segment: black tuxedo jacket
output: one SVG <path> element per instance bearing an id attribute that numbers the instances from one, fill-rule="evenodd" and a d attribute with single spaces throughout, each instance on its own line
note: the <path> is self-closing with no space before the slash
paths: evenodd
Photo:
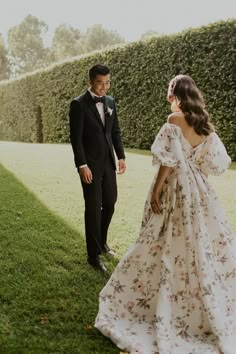
<path id="1" fill-rule="evenodd" d="M 114 100 L 111 96 L 105 96 L 104 113 L 105 111 L 105 127 L 103 124 L 95 103 L 88 90 L 86 93 L 76 98 L 71 102 L 69 114 L 70 120 L 70 138 L 74 154 L 75 164 L 77 168 L 82 165 L 87 164 L 88 166 L 93 168 L 101 166 L 104 162 L 108 150 L 114 164 L 115 170 L 116 168 L 114 149 L 118 159 L 124 159 L 125 157 L 116 110 L 116 106 Z"/>

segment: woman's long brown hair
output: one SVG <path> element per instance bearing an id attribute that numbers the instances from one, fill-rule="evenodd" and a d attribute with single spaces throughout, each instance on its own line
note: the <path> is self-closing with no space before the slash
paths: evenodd
<path id="1" fill-rule="evenodd" d="M 209 119 L 209 114 L 205 109 L 205 105 L 203 97 L 200 91 L 197 87 L 194 81 L 190 76 L 186 75 L 177 75 L 172 81 L 172 95 L 178 99 L 180 103 L 179 107 L 185 116 L 187 122 L 194 130 L 198 135 L 203 135 L 208 136 L 214 129 L 214 128 Z"/>

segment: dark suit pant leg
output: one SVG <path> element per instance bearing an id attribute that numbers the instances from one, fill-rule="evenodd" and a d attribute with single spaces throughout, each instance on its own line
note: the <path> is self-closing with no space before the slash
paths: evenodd
<path id="1" fill-rule="evenodd" d="M 101 223 L 101 238 L 102 246 L 106 244 L 107 242 L 107 235 L 109 226 L 114 212 L 114 208 L 117 198 L 117 191 L 116 172 L 112 163 L 109 158 L 109 160 L 105 165 L 104 173 L 102 181 L 102 200 Z"/>
<path id="2" fill-rule="evenodd" d="M 87 253 L 89 257 L 93 258 L 101 253 L 101 216 L 102 194 L 102 178 L 97 176 L 93 176 L 93 180 L 91 184 L 86 184 L 82 182 L 85 204 L 85 229 L 86 239 Z"/>

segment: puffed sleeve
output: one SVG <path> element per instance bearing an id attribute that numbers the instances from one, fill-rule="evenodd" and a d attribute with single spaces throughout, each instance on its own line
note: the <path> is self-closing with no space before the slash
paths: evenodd
<path id="1" fill-rule="evenodd" d="M 180 163 L 182 155 L 182 150 L 179 137 L 179 131 L 176 126 L 172 124 L 166 123 L 162 127 L 156 137 L 154 142 L 151 147 L 151 151 L 153 154 L 153 158 L 152 162 L 153 166 L 159 165 L 171 167 L 175 167 Z"/>
<path id="2" fill-rule="evenodd" d="M 196 160 L 202 172 L 206 174 L 215 175 L 219 175 L 223 173 L 229 166 L 231 162 L 231 159 L 227 153 L 225 147 L 220 139 L 217 134 L 214 132 L 208 136 L 203 148 L 199 150 L 199 154 L 196 156 Z"/>

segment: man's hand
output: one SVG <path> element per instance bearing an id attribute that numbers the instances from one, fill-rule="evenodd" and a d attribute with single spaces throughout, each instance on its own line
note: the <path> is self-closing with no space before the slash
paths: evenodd
<path id="1" fill-rule="evenodd" d="M 120 159 L 118 162 L 118 168 L 119 168 L 117 173 L 119 174 L 123 174 L 125 172 L 126 168 L 125 160 L 124 159 Z"/>
<path id="2" fill-rule="evenodd" d="M 89 167 L 87 166 L 79 168 L 79 173 L 81 178 L 83 182 L 87 184 L 91 184 L 92 183 L 92 179 L 93 179 L 92 173 Z"/>

